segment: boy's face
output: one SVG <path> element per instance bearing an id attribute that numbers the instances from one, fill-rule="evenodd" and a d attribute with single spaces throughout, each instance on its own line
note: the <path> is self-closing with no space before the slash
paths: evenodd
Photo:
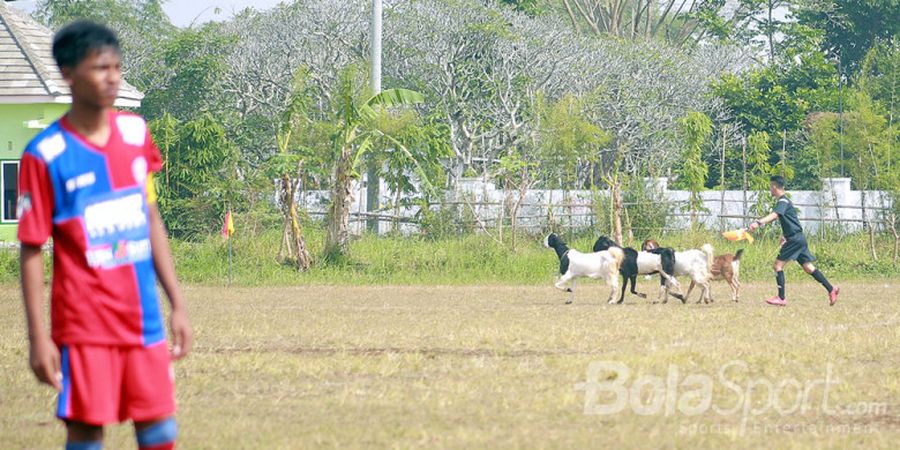
<path id="1" fill-rule="evenodd" d="M 76 67 L 64 67 L 61 71 L 72 92 L 73 102 L 80 102 L 103 108 L 112 107 L 117 97 L 121 79 L 121 62 L 119 53 L 110 47 L 90 52 Z"/>
<path id="2" fill-rule="evenodd" d="M 774 183 L 770 183 L 770 191 L 771 195 L 775 197 L 779 197 L 781 193 L 781 189 L 775 184 Z"/>

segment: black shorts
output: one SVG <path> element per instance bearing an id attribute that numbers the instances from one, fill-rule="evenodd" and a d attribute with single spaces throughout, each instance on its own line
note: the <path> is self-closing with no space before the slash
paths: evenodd
<path id="1" fill-rule="evenodd" d="M 801 265 L 806 263 L 815 261 L 816 259 L 809 249 L 805 236 L 801 233 L 799 233 L 787 239 L 783 246 L 782 246 L 777 259 L 781 261 L 791 261 L 795 260 Z"/>

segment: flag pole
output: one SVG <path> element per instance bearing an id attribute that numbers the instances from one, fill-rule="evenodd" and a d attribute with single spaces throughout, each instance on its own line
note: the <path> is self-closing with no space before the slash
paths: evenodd
<path id="1" fill-rule="evenodd" d="M 226 214 L 223 222 L 223 235 L 227 242 L 228 262 L 228 286 L 231 286 L 233 279 L 233 246 L 231 237 L 232 221 L 233 220 L 230 205 L 226 204 Z"/>
<path id="2" fill-rule="evenodd" d="M 233 219 L 230 208 L 228 212 L 229 216 L 229 223 L 228 236 L 229 234 L 228 243 L 228 250 L 229 272 L 229 280 L 228 285 L 231 286 L 233 278 L 233 245 L 231 237 L 231 228 L 230 226 Z"/>

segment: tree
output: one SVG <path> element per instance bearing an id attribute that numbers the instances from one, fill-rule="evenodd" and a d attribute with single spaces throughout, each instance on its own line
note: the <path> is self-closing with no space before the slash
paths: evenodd
<path id="1" fill-rule="evenodd" d="M 386 23 L 385 58 L 406 63 L 386 66 L 386 77 L 402 86 L 423 93 L 432 103 L 432 114 L 440 113 L 450 128 L 450 142 L 454 155 L 451 165 L 451 176 L 455 179 L 479 162 L 487 163 L 496 160 L 505 144 L 501 144 L 502 127 L 509 122 L 520 120 L 523 102 L 518 90 L 523 77 L 508 64 L 501 70 L 496 70 L 497 54 L 496 48 L 502 36 L 508 33 L 508 25 L 504 18 L 484 5 L 471 0 L 403 2 L 388 10 Z M 511 111 L 505 111 L 497 100 L 501 92 L 508 101 L 505 105 Z M 504 58 L 507 62 L 522 51 L 511 53 Z"/>
<path id="2" fill-rule="evenodd" d="M 562 4 L 575 29 L 585 29 L 595 34 L 606 34 L 616 37 L 632 39 L 657 38 L 678 46 L 696 42 L 715 29 L 714 23 L 721 26 L 716 19 L 725 2 L 700 0 L 691 2 L 672 0 L 562 0 Z"/>
<path id="3" fill-rule="evenodd" d="M 769 162 L 770 155 L 769 136 L 767 132 L 763 131 L 757 131 L 750 134 L 747 144 L 748 150 L 747 162 L 749 169 L 749 173 L 748 180 L 749 188 L 757 193 L 756 202 L 751 208 L 752 213 L 758 216 L 770 212 L 771 201 L 766 201 L 766 194 L 772 173 L 772 168 Z"/>
<path id="4" fill-rule="evenodd" d="M 524 12 L 530 15 L 537 15 L 543 13 L 549 9 L 548 0 L 499 0 L 500 3 L 509 5 L 518 11 Z"/>
<path id="5" fill-rule="evenodd" d="M 159 206 L 167 227 L 174 237 L 189 239 L 197 238 L 217 230 L 219 225 L 217 220 L 229 205 L 238 205 L 237 153 L 218 120 L 209 114 L 204 114 L 193 120 L 181 123 L 168 114 L 149 123 L 151 132 L 166 158 L 166 162 L 160 174 L 159 195 Z"/>
<path id="6" fill-rule="evenodd" d="M 728 114 L 720 99 L 703 94 L 710 91 L 708 80 L 746 67 L 747 61 L 736 48 L 723 45 L 709 45 L 686 53 L 656 42 L 619 42 L 580 35 L 550 15 L 534 17 L 508 10 L 495 11 L 471 0 L 401 2 L 391 9 L 386 24 L 386 59 L 403 62 L 386 67 L 388 77 L 399 85 L 422 92 L 429 100 L 427 106 L 432 114 L 441 114 L 450 128 L 451 144 L 456 156 L 450 171 L 454 178 L 469 170 L 482 171 L 503 156 L 509 147 L 530 140 L 539 130 L 538 96 L 543 96 L 549 105 L 569 95 L 580 99 L 586 119 L 608 131 L 613 139 L 604 148 L 596 148 L 598 170 L 593 176 L 611 169 L 618 158 L 628 174 L 654 169 L 657 175 L 664 175 L 678 159 L 675 121 L 689 110 L 703 111 L 716 121 L 726 120 Z M 578 184 L 587 185 L 591 180 L 590 171 L 580 166 Z M 542 182 L 560 182 L 548 177 Z"/>
<path id="7" fill-rule="evenodd" d="M 900 99 L 897 92 L 900 85 L 900 35 L 888 42 L 881 42 L 873 47 L 862 61 L 856 80 L 856 88 L 867 93 L 873 101 L 886 111 L 888 119 L 888 126 L 893 126 L 896 122 L 898 106 L 900 108 Z"/>
<path id="8" fill-rule="evenodd" d="M 809 179 L 815 172 L 813 156 L 804 152 L 806 144 L 801 138 L 800 130 L 809 117 L 823 111 L 838 111 L 841 98 L 839 87 L 839 77 L 835 67 L 816 46 L 818 41 L 804 33 L 810 30 L 795 26 L 796 33 L 786 36 L 774 63 L 740 74 L 726 74 L 713 84 L 712 90 L 732 112 L 739 128 L 750 132 L 765 131 L 771 138 L 770 147 L 786 148 L 784 154 L 780 152 L 768 155 L 770 163 L 778 165 L 778 173 L 790 174 L 793 168 L 786 163 L 792 161 L 803 177 L 799 181 L 799 186 L 813 189 L 818 179 Z"/>
<path id="9" fill-rule="evenodd" d="M 848 73 L 855 72 L 868 51 L 881 42 L 889 41 L 900 34 L 900 1 L 896 0 L 804 0 L 794 13 L 800 22 L 824 31 L 824 38 L 821 44 L 822 49 L 830 56 L 840 59 L 842 65 L 848 69 Z"/>
<path id="10" fill-rule="evenodd" d="M 304 166 L 314 162 L 309 160 L 315 158 L 315 150 L 303 145 L 302 138 L 298 139 L 294 135 L 304 136 L 311 127 L 307 112 L 310 107 L 306 88 L 307 73 L 300 69 L 295 75 L 292 85 L 292 91 L 288 106 L 280 119 L 280 125 L 275 137 L 279 151 L 267 161 L 266 172 L 270 179 L 277 180 L 278 197 L 283 220 L 282 243 L 278 253 L 278 258 L 287 261 L 302 271 L 308 270 L 312 263 L 304 235 L 296 198 L 302 186 Z"/>
<path id="11" fill-rule="evenodd" d="M 587 114 L 587 101 L 571 94 L 567 94 L 558 100 L 549 104 L 539 95 L 537 111 L 538 115 L 537 134 L 537 151 L 533 152 L 541 164 L 541 169 L 546 179 L 546 187 L 562 188 L 577 186 L 586 180 L 577 178 L 578 167 L 586 168 L 593 173 L 600 159 L 600 149 L 607 147 L 612 140 L 611 133 L 589 120 Z M 588 181 L 594 178 L 589 176 Z"/>
<path id="12" fill-rule="evenodd" d="M 739 75 L 727 74 L 713 84 L 713 90 L 733 112 L 739 124 L 747 130 L 763 130 L 774 134 L 783 130 L 796 130 L 811 112 L 837 110 L 838 102 L 838 75 L 835 67 L 825 60 L 821 53 L 809 52 L 797 56 L 797 60 L 788 59 L 771 66 L 767 66 Z"/>
<path id="13" fill-rule="evenodd" d="M 122 48 L 123 73 L 125 78 L 138 89 L 145 92 L 151 92 L 160 88 L 167 72 L 165 66 L 160 63 L 160 48 L 177 30 L 163 10 L 162 5 L 166 0 L 39 0 L 35 7 L 34 17 L 41 23 L 55 30 L 75 20 L 86 19 L 105 24 L 117 32 Z"/>
<path id="14" fill-rule="evenodd" d="M 435 195 L 431 189 L 423 189 L 417 182 L 417 175 L 424 174 L 426 180 L 436 186 L 444 186 L 447 178 L 441 161 L 453 157 L 453 152 L 449 145 L 449 128 L 436 117 L 421 118 L 412 110 L 393 115 L 382 114 L 376 118 L 375 127 L 402 144 L 405 149 L 395 147 L 390 139 L 378 139 L 373 152 L 376 165 L 381 168 L 379 175 L 393 195 L 392 205 L 394 221 L 393 230 L 399 230 L 400 208 L 416 204 L 418 199 L 426 203 Z M 423 194 L 420 198 L 415 198 L 416 194 Z"/>
<path id="15" fill-rule="evenodd" d="M 707 139 L 711 136 L 713 129 L 712 121 L 703 113 L 692 111 L 679 120 L 679 132 L 684 144 L 681 176 L 691 193 L 688 205 L 690 212 L 692 229 L 697 230 L 697 212 L 705 207 L 699 193 L 705 186 L 709 168 L 703 159 L 702 149 Z"/>
<path id="16" fill-rule="evenodd" d="M 272 136 L 278 132 L 278 123 L 271 118 L 281 116 L 289 103 L 292 81 L 297 71 L 302 68 L 308 74 L 306 94 L 310 99 L 309 118 L 317 123 L 336 117 L 339 102 L 334 100 L 341 69 L 366 57 L 367 33 L 368 2 L 363 0 L 299 0 L 292 2 L 284 2 L 266 11 L 244 10 L 232 20 L 219 26 L 223 34 L 236 37 L 235 43 L 223 52 L 225 69 L 222 73 L 222 94 L 217 100 L 235 114 L 233 127 L 236 141 L 241 144 L 242 158 L 252 165 L 259 164 L 278 151 Z"/>
<path id="17" fill-rule="evenodd" d="M 511 224 L 512 246 L 515 250 L 517 244 L 518 230 L 518 216 L 521 205 L 525 198 L 527 191 L 537 183 L 538 179 L 535 173 L 538 167 L 538 163 L 516 151 L 511 151 L 501 158 L 495 175 L 502 181 L 504 191 L 508 196 L 504 205 L 508 210 Z M 504 241 L 502 232 L 504 224 L 501 219 L 498 224 L 499 233 L 499 241 Z M 509 198 L 515 192 L 515 198 Z"/>
<path id="18" fill-rule="evenodd" d="M 334 139 L 334 147 L 337 156 L 334 171 L 328 229 L 326 240 L 326 257 L 332 259 L 340 257 L 346 254 L 349 241 L 349 223 L 350 209 L 353 199 L 352 183 L 359 177 L 359 169 L 364 157 L 374 147 L 376 139 L 381 138 L 388 140 L 397 148 L 408 153 L 407 149 L 398 141 L 373 125 L 379 114 L 388 114 L 388 108 L 410 105 L 422 102 L 424 98 L 417 92 L 404 89 L 387 89 L 373 96 L 367 94 L 366 89 L 359 89 L 366 84 L 359 79 L 360 71 L 354 66 L 350 66 L 342 72 L 335 98 L 339 103 L 337 120 L 338 129 Z"/>
<path id="19" fill-rule="evenodd" d="M 158 56 L 161 63 L 157 74 L 158 84 L 146 91 L 140 112 L 151 120 L 166 113 L 170 114 L 179 120 L 189 120 L 201 113 L 208 112 L 220 118 L 224 118 L 232 114 L 227 105 L 223 86 L 224 76 L 227 70 L 225 55 L 236 43 L 237 36 L 223 33 L 216 24 L 208 24 L 198 28 L 191 28 L 177 31 L 168 39 L 158 44 Z"/>

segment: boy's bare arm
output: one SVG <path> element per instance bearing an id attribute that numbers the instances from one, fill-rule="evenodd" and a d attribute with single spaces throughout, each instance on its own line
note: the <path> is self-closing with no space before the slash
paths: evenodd
<path id="1" fill-rule="evenodd" d="M 187 355 L 192 345 L 192 331 L 176 276 L 166 231 L 156 203 L 149 203 L 150 233 L 153 262 L 159 281 L 169 300 L 171 306 L 170 329 L 172 336 L 172 355 L 174 359 L 179 359 Z"/>
<path id="2" fill-rule="evenodd" d="M 756 220 L 750 224 L 749 229 L 751 232 L 762 226 L 772 222 L 778 218 L 778 213 L 773 212 L 763 217 Z"/>
<path id="3" fill-rule="evenodd" d="M 29 363 L 35 375 L 40 382 L 53 386 L 57 390 L 61 390 L 60 354 L 48 333 L 44 323 L 43 298 L 44 283 L 43 268 L 43 259 L 40 246 L 22 244 L 20 254 L 20 264 L 21 282 L 28 330 L 29 344 Z"/>

